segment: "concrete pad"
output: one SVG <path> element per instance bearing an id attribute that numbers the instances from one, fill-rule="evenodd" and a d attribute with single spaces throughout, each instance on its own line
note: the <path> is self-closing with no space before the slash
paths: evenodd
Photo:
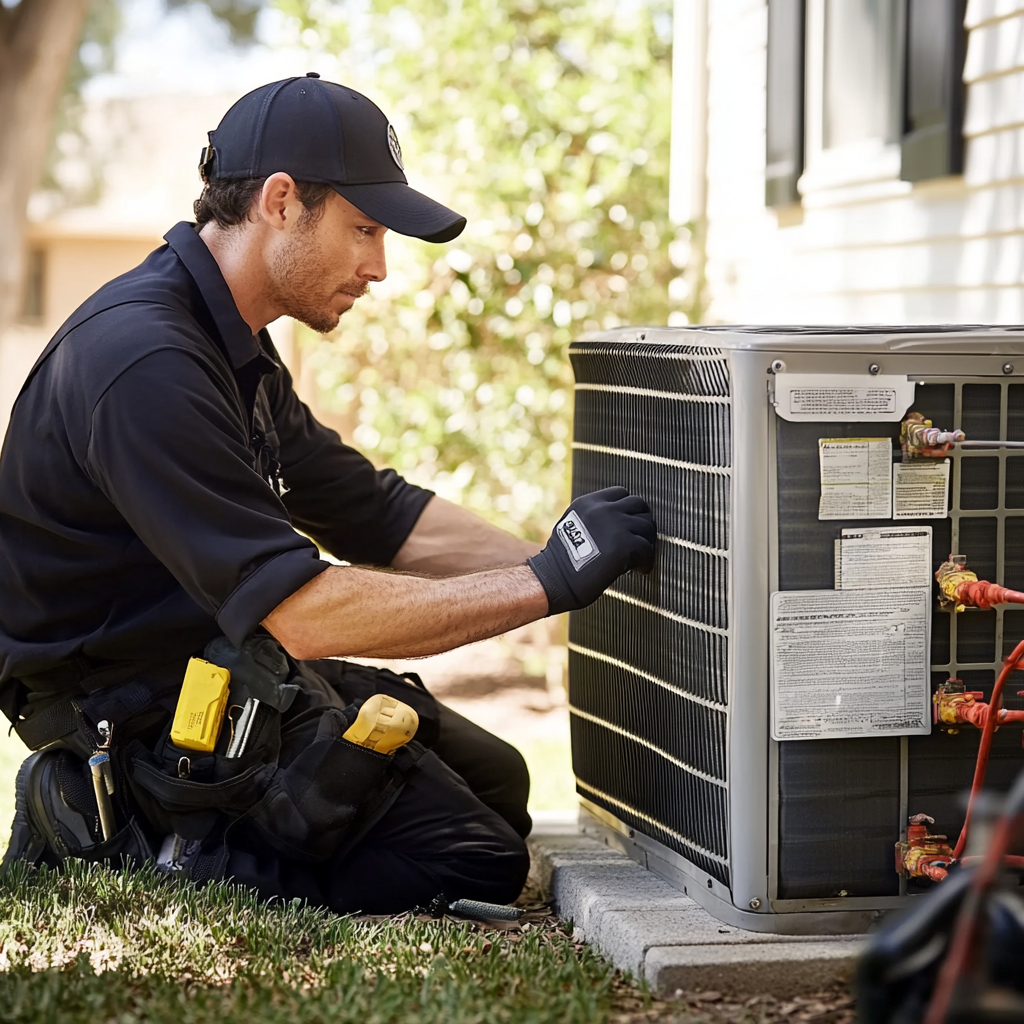
<path id="1" fill-rule="evenodd" d="M 654 991 L 663 996 L 671 996 L 678 992 L 715 990 L 734 996 L 769 994 L 781 999 L 824 990 L 835 984 L 850 981 L 862 943 L 855 938 L 819 938 L 807 943 L 792 942 L 722 946 L 654 947 L 647 951 L 642 975 Z"/>
<path id="2" fill-rule="evenodd" d="M 850 976 L 863 940 L 848 937 L 790 936 L 748 931 L 723 923 L 663 879 L 651 873 L 621 853 L 591 838 L 573 834 L 536 834 L 529 837 L 535 877 L 542 882 L 560 916 L 573 922 L 577 937 L 592 944 L 619 967 L 646 979 L 656 993 L 671 996 L 677 991 L 717 990 L 729 995 L 770 994 L 780 998 L 821 990 Z"/>

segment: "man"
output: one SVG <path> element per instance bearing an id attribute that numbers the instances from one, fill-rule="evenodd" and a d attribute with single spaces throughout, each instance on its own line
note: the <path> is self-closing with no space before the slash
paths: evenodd
<path id="1" fill-rule="evenodd" d="M 387 229 L 441 243 L 459 235 L 465 219 L 408 187 L 395 130 L 366 96 L 311 75 L 270 84 L 243 97 L 225 116 L 202 155 L 203 194 L 196 204 L 197 225 L 178 224 L 144 264 L 106 286 L 76 311 L 44 351 L 16 403 L 0 461 L 0 706 L 34 753 L 19 772 L 15 823 L 7 861 L 157 857 L 162 866 L 201 879 L 230 876 L 269 895 L 303 897 L 340 911 L 393 912 L 445 898 L 514 900 L 525 878 L 528 776 L 518 752 L 433 701 L 416 679 L 331 660 L 340 656 L 417 657 L 444 651 L 592 601 L 623 571 L 651 568 L 656 531 L 646 503 L 618 488 L 579 498 L 542 551 L 368 462 L 315 420 L 298 398 L 264 328 L 282 314 L 329 332 L 372 282 L 384 280 Z M 352 738 L 356 717 L 375 693 L 412 708 L 420 722 L 413 742 L 385 755 Z M 189 746 L 174 729 L 218 714 L 212 688 L 187 707 L 182 681 L 196 664 L 213 673 L 229 669 L 231 690 L 213 747 Z M 350 565 L 329 565 L 315 544 Z"/>

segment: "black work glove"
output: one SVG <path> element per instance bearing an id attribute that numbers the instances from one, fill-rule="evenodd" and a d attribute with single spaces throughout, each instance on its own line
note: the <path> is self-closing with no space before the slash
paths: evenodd
<path id="1" fill-rule="evenodd" d="M 625 572 L 634 569 L 646 573 L 652 570 L 656 530 L 652 514 L 646 501 L 621 487 L 610 487 L 576 498 L 555 528 L 545 548 L 527 561 L 547 593 L 550 615 L 584 607 L 594 602 L 612 582 Z"/>

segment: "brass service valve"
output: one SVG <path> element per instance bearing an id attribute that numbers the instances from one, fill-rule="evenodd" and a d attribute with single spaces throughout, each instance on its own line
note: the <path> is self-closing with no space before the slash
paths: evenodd
<path id="1" fill-rule="evenodd" d="M 940 685 L 933 695 L 933 724 L 950 735 L 958 734 L 960 724 L 969 724 L 980 730 L 984 729 L 991 714 L 991 705 L 983 700 L 983 691 L 966 691 L 963 682 L 958 679 L 950 678 Z M 1024 723 L 1024 711 L 999 708 L 995 729 L 1010 723 Z M 1024 691 L 1018 691 L 1018 695 L 1024 695 Z M 1022 746 L 1024 746 L 1024 734 L 1022 734 Z"/>
<path id="2" fill-rule="evenodd" d="M 966 568 L 966 556 L 951 554 L 935 573 L 940 593 L 940 606 L 945 610 L 953 609 L 957 612 L 963 612 L 967 606 L 987 610 L 999 604 L 1012 603 L 1024 604 L 1024 594 L 986 581 L 979 581 L 975 573 Z"/>
<path id="3" fill-rule="evenodd" d="M 920 457 L 941 458 L 947 455 L 954 443 L 965 440 L 965 434 L 962 430 L 946 431 L 933 427 L 931 420 L 925 419 L 923 415 L 917 412 L 910 412 L 901 424 L 900 443 L 906 458 Z"/>
<path id="4" fill-rule="evenodd" d="M 964 721 L 960 714 L 962 707 L 983 697 L 983 693 L 975 691 L 967 692 L 962 680 L 951 678 L 941 684 L 933 695 L 933 724 L 950 735 L 959 734 L 959 726 Z"/>
<path id="5" fill-rule="evenodd" d="M 929 878 L 935 881 L 941 881 L 946 878 L 948 870 L 954 859 L 954 850 L 947 844 L 945 835 L 931 834 L 927 826 L 934 823 L 934 819 L 926 814 L 914 814 L 909 820 L 906 839 L 895 843 L 896 872 L 908 877 Z"/>

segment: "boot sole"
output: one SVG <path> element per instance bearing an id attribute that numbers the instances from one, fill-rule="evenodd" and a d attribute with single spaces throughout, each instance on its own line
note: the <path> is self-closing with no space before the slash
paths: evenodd
<path id="1" fill-rule="evenodd" d="M 14 863 L 23 862 L 33 866 L 37 864 L 45 851 L 47 846 L 46 836 L 29 809 L 29 791 L 42 758 L 46 752 L 40 751 L 29 756 L 20 767 L 16 779 L 15 810 L 10 839 L 0 867 L 0 876 L 4 875 Z"/>

